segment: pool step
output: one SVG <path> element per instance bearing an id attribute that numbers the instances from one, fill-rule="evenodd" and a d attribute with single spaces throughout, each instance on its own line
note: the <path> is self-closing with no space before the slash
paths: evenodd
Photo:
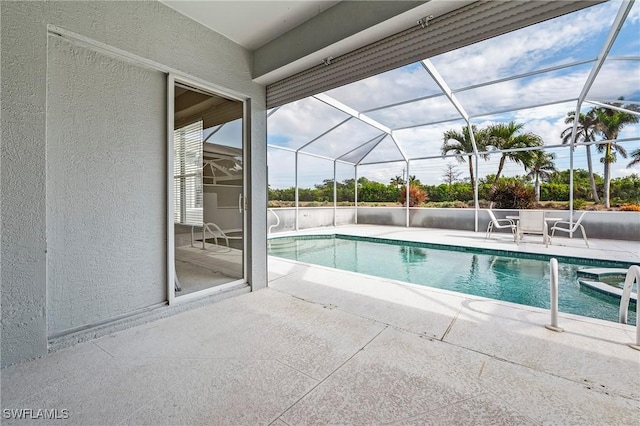
<path id="1" fill-rule="evenodd" d="M 603 282 L 587 280 L 585 279 L 578 279 L 579 283 L 581 287 L 596 291 L 621 300 L 623 289 L 614 286 Z M 637 293 L 632 292 L 630 298 L 630 304 L 637 304 Z"/>
<path id="2" fill-rule="evenodd" d="M 269 253 L 273 255 L 283 255 L 293 253 L 296 251 L 297 244 L 296 240 L 275 238 L 276 239 L 269 239 L 268 241 Z"/>
<path id="3" fill-rule="evenodd" d="M 586 268 L 577 271 L 577 276 L 580 278 L 584 278 L 595 281 L 601 281 L 602 277 L 613 278 L 619 278 L 623 282 L 626 276 L 627 269 L 617 268 Z"/>

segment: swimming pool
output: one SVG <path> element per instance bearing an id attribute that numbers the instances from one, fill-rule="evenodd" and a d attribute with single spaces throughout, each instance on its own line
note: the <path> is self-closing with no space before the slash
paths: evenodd
<path id="1" fill-rule="evenodd" d="M 329 235 L 280 238 L 270 239 L 269 254 L 283 258 L 448 290 L 543 308 L 549 308 L 549 257 L 538 255 L 515 255 L 509 252 L 477 249 L 342 235 Z M 559 311 L 618 322 L 619 301 L 592 291 L 581 289 L 576 276 L 577 270 L 590 267 L 628 268 L 628 264 L 620 262 L 586 261 L 581 259 L 557 257 L 559 264 Z M 629 323 L 635 324 L 635 312 L 629 312 Z"/>

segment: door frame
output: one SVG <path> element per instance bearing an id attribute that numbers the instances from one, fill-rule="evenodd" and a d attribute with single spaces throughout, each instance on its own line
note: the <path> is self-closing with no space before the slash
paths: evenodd
<path id="1" fill-rule="evenodd" d="M 167 162 L 167 203 L 166 207 L 167 217 L 167 300 L 169 304 L 181 303 L 200 298 L 240 285 L 248 285 L 248 267 L 251 259 L 248 241 L 251 233 L 247 226 L 251 226 L 247 218 L 248 194 L 248 182 L 250 182 L 250 172 L 247 166 L 250 152 L 250 108 L 250 98 L 235 95 L 208 84 L 169 71 L 167 75 Z M 243 277 L 237 280 L 177 297 L 175 293 L 175 251 L 174 216 L 174 193 L 173 189 L 174 181 L 174 100 L 176 83 L 192 87 L 197 90 L 224 97 L 235 101 L 242 102 L 243 106 L 242 139 L 243 161 L 242 215 L 243 233 Z"/>

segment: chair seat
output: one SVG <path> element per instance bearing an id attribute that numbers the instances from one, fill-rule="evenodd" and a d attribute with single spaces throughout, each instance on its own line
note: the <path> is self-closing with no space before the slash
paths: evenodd
<path id="1" fill-rule="evenodd" d="M 499 229 L 503 229 L 510 228 L 515 240 L 516 226 L 512 220 L 507 218 L 501 219 L 497 219 L 494 214 L 491 210 L 486 210 L 490 218 L 487 228 L 485 239 L 490 237 L 492 233 L 494 228 Z"/>
<path id="2" fill-rule="evenodd" d="M 581 223 L 583 219 L 587 212 L 583 212 L 577 220 L 572 226 L 571 222 L 567 221 L 559 221 L 555 222 L 551 228 L 551 238 L 553 238 L 556 231 L 560 231 L 565 232 L 571 234 L 575 232 L 579 229 L 582 233 L 583 239 L 587 247 L 589 247 L 585 229 Z M 567 225 L 565 226 L 557 226 L 559 225 Z"/>

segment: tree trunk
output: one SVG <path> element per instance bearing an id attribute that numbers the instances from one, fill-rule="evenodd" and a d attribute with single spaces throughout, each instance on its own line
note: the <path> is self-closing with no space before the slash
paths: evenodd
<path id="1" fill-rule="evenodd" d="M 610 164 L 611 148 L 611 144 L 606 144 L 605 154 L 604 169 L 604 193 L 603 195 L 605 208 L 610 208 L 610 170 L 611 162 Z"/>
<path id="2" fill-rule="evenodd" d="M 540 201 L 540 187 L 539 176 L 536 172 L 535 179 L 535 197 L 536 203 L 539 203 Z"/>
<path id="3" fill-rule="evenodd" d="M 502 171 L 503 170 L 506 159 L 506 157 L 502 156 L 499 163 L 499 167 L 494 179 L 494 181 L 492 187 L 492 191 L 495 190 L 496 187 Z"/>
<path id="4" fill-rule="evenodd" d="M 597 191 L 593 169 L 591 153 L 591 145 L 587 145 L 585 146 L 587 153 L 587 160 L 588 170 L 590 181 L 591 186 L 592 198 L 596 204 L 600 204 L 600 200 Z"/>
<path id="5" fill-rule="evenodd" d="M 474 182 L 475 182 L 474 178 L 473 159 L 470 155 L 468 158 L 469 164 L 469 168 L 470 180 L 472 188 L 474 188 Z"/>

